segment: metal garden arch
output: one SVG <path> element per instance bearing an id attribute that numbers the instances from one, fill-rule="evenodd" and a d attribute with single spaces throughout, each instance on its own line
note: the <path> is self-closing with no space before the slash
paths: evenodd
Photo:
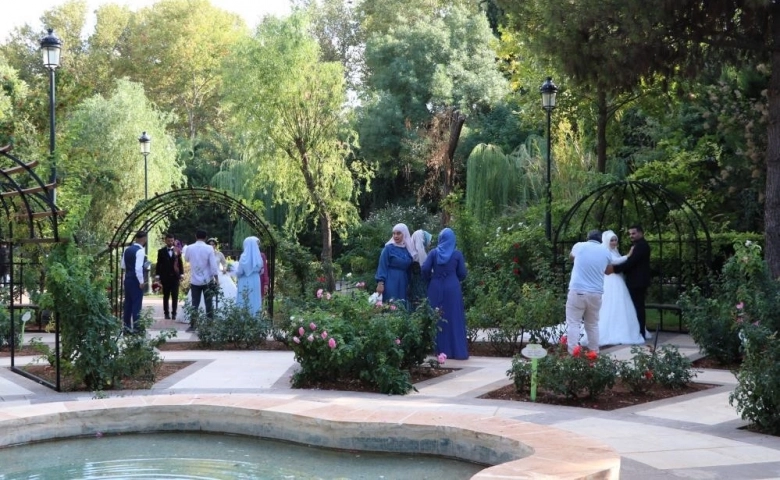
<path id="1" fill-rule="evenodd" d="M 268 294 L 269 315 L 273 315 L 276 241 L 267 223 L 243 202 L 227 193 L 206 188 L 186 188 L 173 190 L 153 197 L 138 204 L 134 210 L 127 215 L 122 224 L 118 226 L 108 247 L 109 261 L 111 272 L 111 291 L 109 295 L 114 315 L 121 316 L 123 295 L 123 283 L 121 277 L 120 262 L 123 249 L 132 243 L 135 233 L 140 230 L 148 230 L 167 218 L 175 217 L 189 210 L 194 206 L 201 208 L 215 208 L 225 213 L 232 219 L 242 219 L 254 235 L 261 239 L 268 262 L 270 283 Z"/>

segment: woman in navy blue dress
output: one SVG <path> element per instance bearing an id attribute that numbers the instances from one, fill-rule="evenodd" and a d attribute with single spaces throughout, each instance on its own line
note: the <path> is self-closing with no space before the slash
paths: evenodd
<path id="1" fill-rule="evenodd" d="M 454 233 L 450 228 L 446 228 L 439 234 L 437 247 L 428 256 L 421 269 L 423 278 L 428 282 L 428 299 L 432 308 L 439 308 L 442 319 L 439 323 L 439 331 L 436 338 L 436 353 L 445 353 L 449 359 L 468 360 L 468 352 L 465 315 L 461 283 L 466 278 L 467 272 L 464 258 L 461 252 L 455 249 L 456 242 Z"/>
<path id="2" fill-rule="evenodd" d="M 408 289 L 414 252 L 408 228 L 405 224 L 397 224 L 393 229 L 392 237 L 385 245 L 381 254 L 375 278 L 377 282 L 376 292 L 382 295 L 382 302 L 386 304 L 392 301 L 408 308 Z"/>

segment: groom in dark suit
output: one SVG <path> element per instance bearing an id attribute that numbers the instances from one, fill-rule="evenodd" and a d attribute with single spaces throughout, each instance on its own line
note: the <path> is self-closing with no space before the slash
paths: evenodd
<path id="1" fill-rule="evenodd" d="M 644 238 L 644 232 L 640 225 L 636 224 L 629 227 L 629 235 L 633 245 L 631 254 L 624 263 L 612 266 L 615 273 L 624 273 L 626 283 L 631 299 L 636 311 L 639 325 L 640 334 L 647 338 L 646 323 L 645 300 L 646 292 L 651 283 L 650 260 L 650 255 L 651 251 L 648 243 Z"/>
<path id="2" fill-rule="evenodd" d="M 159 279 L 162 286 L 163 294 L 163 303 L 165 319 L 175 319 L 177 314 L 179 284 L 184 272 L 183 264 L 180 250 L 174 245 L 175 241 L 174 235 L 169 233 L 165 238 L 165 242 L 166 246 L 158 250 L 156 268 L 155 274 Z M 169 311 L 169 298 L 172 302 L 172 309 Z M 172 316 L 168 313 L 171 312 Z"/>

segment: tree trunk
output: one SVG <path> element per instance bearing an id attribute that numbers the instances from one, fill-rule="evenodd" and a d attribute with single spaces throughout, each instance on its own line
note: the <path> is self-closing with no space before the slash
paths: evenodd
<path id="1" fill-rule="evenodd" d="M 597 143 L 596 147 L 597 153 L 597 169 L 599 173 L 606 173 L 607 151 L 606 131 L 608 118 L 608 111 L 607 96 L 605 91 L 600 89 L 597 98 Z"/>
<path id="2" fill-rule="evenodd" d="M 325 213 L 320 213 L 320 223 L 322 239 L 322 253 L 321 258 L 326 280 L 327 289 L 330 293 L 335 290 L 335 278 L 332 259 L 332 236 L 331 219 L 329 215 Z"/>
<path id="3" fill-rule="evenodd" d="M 774 2 L 772 6 L 772 15 L 770 31 L 772 31 L 774 49 L 771 62 L 772 67 L 768 90 L 768 108 L 769 112 L 768 127 L 768 141 L 766 163 L 765 209 L 764 215 L 765 249 L 765 259 L 774 278 L 780 277 L 780 49 L 776 47 L 780 46 L 780 3 Z"/>
<path id="4" fill-rule="evenodd" d="M 444 171 L 443 192 L 442 199 L 446 199 L 447 195 L 453 190 L 454 184 L 454 156 L 466 117 L 459 110 L 454 110 L 451 115 L 450 120 L 450 132 L 447 153 L 445 160 Z M 441 219 L 441 223 L 443 227 L 449 224 L 449 214 L 446 210 L 442 210 Z"/>

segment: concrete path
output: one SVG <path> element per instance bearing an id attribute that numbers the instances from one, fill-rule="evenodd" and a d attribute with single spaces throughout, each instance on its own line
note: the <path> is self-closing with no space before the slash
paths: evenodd
<path id="1" fill-rule="evenodd" d="M 732 373 L 715 370 L 702 370 L 695 381 L 721 386 L 692 394 L 607 412 L 577 408 L 483 399 L 477 397 L 489 391 L 511 383 L 505 374 L 512 364 L 509 358 L 473 357 L 466 361 L 448 360 L 446 365 L 461 371 L 416 385 L 419 391 L 405 396 L 392 396 L 351 392 L 297 390 L 289 389 L 289 378 L 296 366 L 291 351 L 167 351 L 161 353 L 165 360 L 191 360 L 194 364 L 155 385 L 152 391 L 106 392 L 110 396 L 123 396 L 172 393 L 197 395 L 203 393 L 237 393 L 302 399 L 331 404 L 354 406 L 370 404 L 374 409 L 391 409 L 410 405 L 433 412 L 446 411 L 513 418 L 529 422 L 553 426 L 600 440 L 618 451 L 622 457 L 621 479 L 780 479 L 780 438 L 757 434 L 741 429 L 745 425 L 727 399 L 736 382 Z M 0 368 L 0 413 L 6 406 L 93 398 L 89 393 L 58 393 L 12 372 L 7 368 Z M 693 359 L 699 355 L 689 335 L 661 334 L 659 344 L 673 344 Z M 613 347 L 604 351 L 620 358 L 629 358 L 630 347 Z M 182 331 L 174 341 L 190 340 L 192 336 Z M 33 357 L 16 358 L 18 366 L 33 361 Z M 0 367 L 9 367 L 10 359 L 0 357 Z M 183 330 L 186 326 L 179 324 L 173 327 Z M 44 341 L 51 341 L 50 336 L 43 335 Z M 41 334 L 27 334 L 27 339 Z"/>

